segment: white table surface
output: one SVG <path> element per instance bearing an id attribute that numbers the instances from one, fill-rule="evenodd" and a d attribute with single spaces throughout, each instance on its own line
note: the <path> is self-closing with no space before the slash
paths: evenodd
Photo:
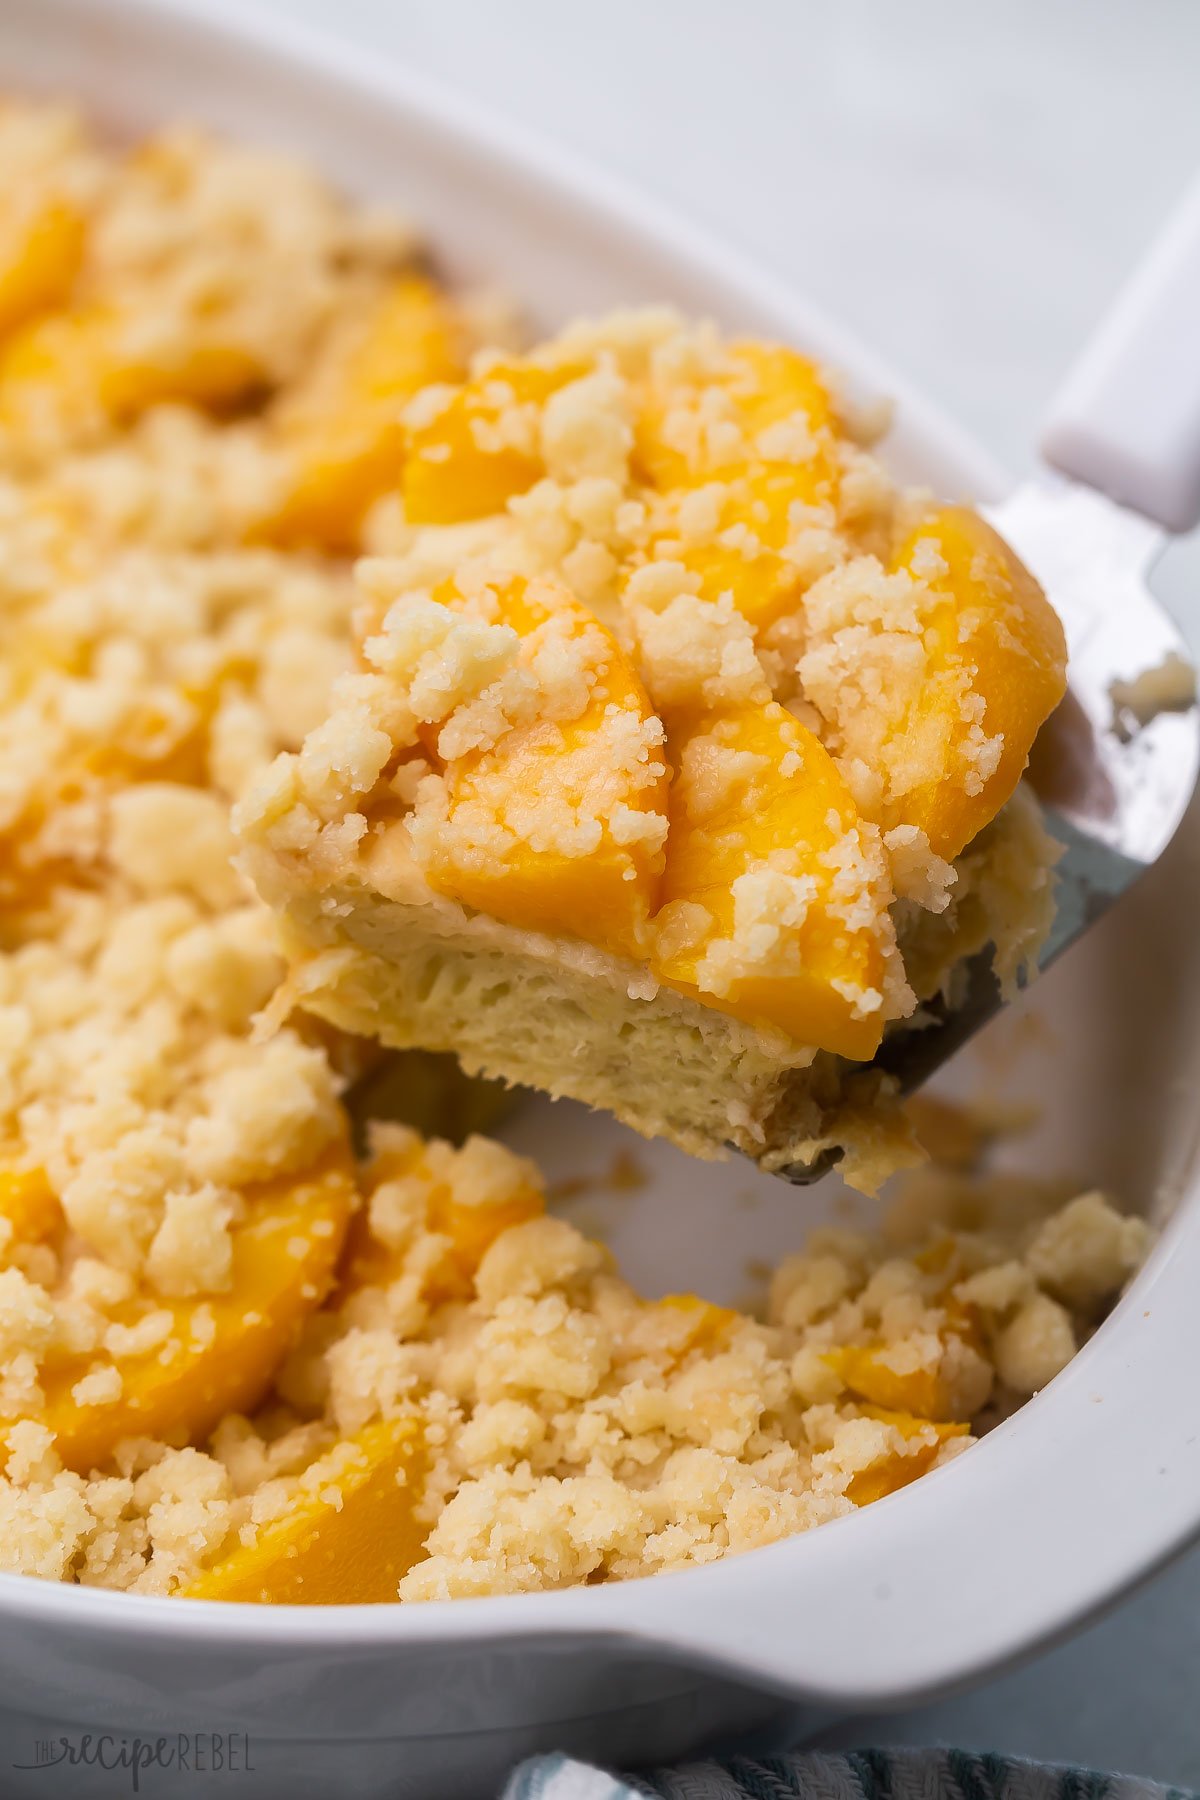
<path id="1" fill-rule="evenodd" d="M 1017 470 L 1029 460 L 1036 420 L 1073 350 L 1200 159 L 1200 5 L 1193 0 L 906 0 L 556 0 L 253 0 L 344 33 L 449 81 L 663 196 L 790 277 L 932 393 Z M 1030 1666 L 955 1700 L 854 1728 L 845 1741 L 942 1741 L 1130 1771 L 1200 1788 L 1200 1553 L 1193 1554 L 1098 1626 Z M 1196 543 L 1170 553 L 1159 585 L 1200 646 L 1200 555 Z"/>

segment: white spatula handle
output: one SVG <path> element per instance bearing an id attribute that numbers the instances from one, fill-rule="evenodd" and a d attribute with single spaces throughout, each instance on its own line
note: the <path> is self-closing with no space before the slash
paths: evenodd
<path id="1" fill-rule="evenodd" d="M 1053 404 L 1041 440 L 1045 459 L 1069 476 L 1148 516 L 1173 532 L 1188 531 L 1200 521 L 1200 183 L 1197 179 L 1089 342 Z"/>

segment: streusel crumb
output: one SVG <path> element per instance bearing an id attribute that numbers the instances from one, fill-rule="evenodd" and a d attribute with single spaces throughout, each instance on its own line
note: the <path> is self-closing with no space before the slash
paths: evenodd
<path id="1" fill-rule="evenodd" d="M 1020 823 L 1031 803 L 1017 789 L 1034 733 L 1063 690 L 1063 631 L 1036 583 L 978 516 L 900 489 L 853 435 L 859 426 L 815 364 L 785 346 L 724 340 L 712 329 L 659 309 L 575 325 L 525 356 L 477 357 L 465 381 L 433 383 L 406 408 L 410 443 L 388 529 L 392 553 L 359 566 L 361 667 L 335 684 L 329 717 L 249 791 L 238 814 L 249 873 L 284 918 L 300 1002 L 326 1019 L 397 1046 L 449 1047 L 445 1010 L 413 972 L 451 957 L 473 1001 L 455 1017 L 453 1045 L 471 1068 L 612 1108 L 627 1123 L 713 1157 L 732 1144 L 770 1166 L 807 1162 L 872 1116 L 876 1151 L 847 1161 L 870 1181 L 909 1155 L 886 1081 L 849 1106 L 850 1073 L 990 940 L 1006 982 L 1033 966 L 1047 921 L 1053 848 Z M 536 993 L 546 1032 L 530 1045 L 518 1019 Z M 629 1061 L 622 1081 L 609 1055 L 615 1019 Z M 992 863 L 1025 868 L 1016 883 L 983 874 Z M 967 942 L 959 901 L 982 926 L 982 942 Z M 691 1055 L 707 1059 L 714 1081 L 698 1090 Z M 498 994 L 492 963 L 507 952 L 510 981 Z"/>
<path id="2" fill-rule="evenodd" d="M 118 155 L 64 108 L 0 107 L 0 165 L 11 201 L 0 266 L 0 1566 L 29 1576 L 128 1591 L 280 1603 L 431 1598 L 617 1579 L 707 1562 L 854 1511 L 947 1461 L 1063 1366 L 1140 1263 L 1148 1231 L 1093 1192 L 1068 1201 L 935 1179 L 910 1188 L 878 1237 L 822 1232 L 776 1272 L 763 1318 L 684 1294 L 645 1299 L 619 1277 L 605 1248 L 549 1214 L 536 1166 L 481 1135 L 456 1146 L 394 1122 L 351 1123 L 347 1087 L 414 1111 L 439 1099 L 444 1065 L 384 1057 L 370 1037 L 389 993 L 339 927 L 368 891 L 425 920 L 424 947 L 381 959 L 470 1060 L 486 1021 L 530 1063 L 592 1070 L 603 1103 L 640 1067 L 649 1108 L 666 1073 L 693 1098 L 674 1134 L 703 1151 L 716 1133 L 766 1160 L 847 1143 L 864 1184 L 904 1154 L 905 1124 L 852 1062 L 989 939 L 1006 975 L 1031 958 L 1049 917 L 1051 846 L 1024 795 L 964 836 L 962 799 L 995 813 L 1020 773 L 961 656 L 938 643 L 962 522 L 900 538 L 910 506 L 865 451 L 870 435 L 794 351 L 726 342 L 661 310 L 582 324 L 522 357 L 497 310 L 442 291 L 403 225 L 348 203 L 296 165 L 179 129 Z M 282 928 L 235 863 L 231 808 L 241 806 L 263 891 L 300 885 L 332 940 L 283 909 Z M 623 1010 L 636 1002 L 655 1022 L 640 1049 Z M 765 989 L 790 994 L 787 1018 L 763 1016 Z"/>

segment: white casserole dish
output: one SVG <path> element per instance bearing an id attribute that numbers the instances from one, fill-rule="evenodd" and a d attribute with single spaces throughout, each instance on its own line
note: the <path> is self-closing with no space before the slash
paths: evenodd
<path id="1" fill-rule="evenodd" d="M 241 1790 L 269 1795 L 489 1795 L 521 1754 L 557 1746 L 618 1763 L 667 1760 L 749 1730 L 796 1737 L 834 1711 L 902 1704 L 967 1681 L 1060 1635 L 1161 1563 L 1200 1529 L 1200 1436 L 1194 1427 L 1193 1370 L 1200 1365 L 1200 1175 L 1195 1097 L 1200 1069 L 1200 940 L 1192 927 L 1200 850 L 1200 814 L 1194 811 L 1172 852 L 1128 902 L 955 1069 L 955 1084 L 1037 1095 L 1043 1123 L 1013 1154 L 1085 1182 L 1100 1181 L 1169 1219 L 1153 1258 L 1097 1338 L 1043 1394 L 966 1456 L 902 1493 L 821 1531 L 699 1571 L 607 1588 L 403 1608 L 255 1609 L 130 1597 L 0 1576 L 0 1789 L 6 1794 L 108 1794 L 122 1777 L 65 1763 L 24 1773 L 40 1738 L 248 1732 L 254 1771 Z M 410 210 L 451 272 L 501 281 L 547 322 L 623 300 L 669 299 L 735 327 L 792 339 L 901 403 L 891 462 L 948 494 L 991 495 L 1004 480 L 978 448 L 809 308 L 733 255 L 426 83 L 280 25 L 249 27 L 207 0 L 4 0 L 0 87 L 67 92 L 122 132 L 185 116 L 304 155 L 340 182 Z M 651 1179 L 633 1202 L 609 1200 L 608 1232 L 627 1270 L 649 1288 L 695 1286 L 719 1299 L 744 1293 L 744 1258 L 779 1256 L 841 1198 L 835 1182 L 799 1194 L 737 1165 L 698 1166 L 663 1146 L 636 1146 Z M 557 1174 L 602 1168 L 633 1141 L 612 1123 L 567 1107 L 531 1109 L 508 1134 Z M 177 1793 L 172 1778 L 146 1774 L 142 1792 Z M 209 1782 L 193 1771 L 185 1791 L 201 1795 Z"/>

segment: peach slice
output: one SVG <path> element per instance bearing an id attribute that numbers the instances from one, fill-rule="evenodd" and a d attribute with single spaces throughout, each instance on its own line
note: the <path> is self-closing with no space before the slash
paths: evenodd
<path id="1" fill-rule="evenodd" d="M 824 440 L 833 420 L 829 394 L 814 363 L 789 347 L 751 341 L 731 344 L 723 371 L 703 371 L 696 386 L 676 377 L 648 383 L 635 428 L 634 468 L 639 478 L 660 491 L 693 487 L 755 462 L 803 465 L 822 458 Z"/>
<path id="2" fill-rule="evenodd" d="M 1023 772 L 1037 731 L 1066 690 L 1066 645 L 1062 625 L 1036 581 L 1000 537 L 979 516 L 964 507 L 946 507 L 932 513 L 913 530 L 897 555 L 896 567 L 923 572 L 936 602 L 925 629 L 927 671 L 919 699 L 891 734 L 894 743 L 903 742 L 906 755 L 941 764 L 943 773 L 912 788 L 895 803 L 886 823 L 915 825 L 925 831 L 934 852 L 952 861 L 1010 798 Z M 984 764 L 972 768 L 970 743 L 975 727 L 993 745 Z M 937 559 L 930 574 L 924 573 L 932 550 Z"/>
<path id="3" fill-rule="evenodd" d="M 943 1353 L 936 1368 L 896 1369 L 885 1348 L 877 1344 L 843 1345 L 826 1353 L 824 1359 L 854 1397 L 873 1405 L 936 1422 L 965 1411 L 974 1412 L 987 1394 L 978 1390 L 978 1376 L 991 1385 L 981 1354 L 980 1336 L 975 1314 L 949 1293 L 936 1302 L 942 1307 L 941 1341 Z M 925 1266 L 933 1265 L 948 1247 L 948 1243 L 932 1246 Z"/>
<path id="4" fill-rule="evenodd" d="M 952 1411 L 952 1398 L 936 1370 L 922 1369 L 901 1373 L 891 1368 L 883 1354 L 873 1346 L 842 1346 L 825 1354 L 824 1360 L 843 1382 L 852 1395 L 873 1405 L 928 1421 L 943 1418 Z"/>
<path id="5" fill-rule="evenodd" d="M 100 371 L 102 364 L 102 316 L 96 308 L 82 306 L 29 319 L 7 337 L 0 351 L 0 426 L 13 447 L 42 446 L 48 432 L 72 440 L 93 431 L 104 419 L 99 394 Z"/>
<path id="6" fill-rule="evenodd" d="M 664 983 L 749 1022 L 774 1026 L 798 1042 L 866 1061 L 881 1042 L 890 891 L 878 846 L 865 835 L 850 793 L 830 756 L 811 731 L 774 702 L 671 722 L 667 752 L 677 772 L 672 787 L 667 859 L 652 967 Z"/>
<path id="7" fill-rule="evenodd" d="M 152 406 L 174 402 L 221 413 L 261 388 L 264 374 L 256 359 L 238 343 L 214 341 L 192 343 L 182 355 L 157 356 L 136 348 L 129 320 L 113 305 L 91 302 L 34 319 L 10 336 L 0 354 L 0 422 L 16 445 L 43 443 L 50 425 L 56 435 L 71 440 L 93 435 L 107 424 L 125 424 Z"/>
<path id="8" fill-rule="evenodd" d="M 499 361 L 451 394 L 427 421 L 412 428 L 402 485 L 406 517 L 416 524 L 446 524 L 481 518 L 502 511 L 510 498 L 530 488 L 544 473 L 539 444 L 540 409 L 553 393 L 586 371 L 581 364 L 544 365 L 533 361 Z"/>
<path id="9" fill-rule="evenodd" d="M 51 1352 L 40 1373 L 45 1400 L 38 1418 L 55 1433 L 56 1449 L 68 1467 L 84 1473 L 109 1461 L 119 1440 L 132 1436 L 160 1437 L 175 1443 L 202 1441 L 227 1411 L 250 1411 L 262 1398 L 303 1321 L 328 1293 L 357 1194 L 349 1153 L 339 1146 L 305 1175 L 279 1178 L 247 1189 L 245 1218 L 233 1228 L 232 1278 L 227 1290 L 195 1300 L 136 1296 L 113 1310 L 113 1324 L 133 1329 L 153 1315 L 166 1314 L 150 1346 L 116 1357 Z M 115 1378 L 111 1397 L 77 1399 L 72 1391 L 84 1376 L 106 1375 L 110 1367 Z"/>
<path id="10" fill-rule="evenodd" d="M 651 558 L 677 560 L 699 578 L 701 597 L 715 601 L 728 592 L 736 609 L 757 633 L 799 605 L 806 579 L 784 552 L 792 532 L 793 506 L 816 506 L 831 497 L 832 481 L 823 459 L 795 465 L 759 463 L 737 467 L 705 487 L 674 490 L 662 496 L 652 515 Z"/>
<path id="11" fill-rule="evenodd" d="M 82 262 L 87 221 L 78 209 L 60 196 L 48 195 L 30 210 L 19 209 L 20 216 L 0 222 L 0 336 L 8 335 L 38 315 L 59 305 L 67 298 Z"/>
<path id="12" fill-rule="evenodd" d="M 409 439 L 400 417 L 406 402 L 427 385 L 457 380 L 462 374 L 458 327 L 451 309 L 431 282 L 410 274 L 397 280 L 376 302 L 358 338 L 335 370 L 317 376 L 311 395 L 301 396 L 279 426 L 295 467 L 289 491 L 280 513 L 265 533 L 280 542 L 312 544 L 334 552 L 356 549 L 361 520 L 373 501 L 399 484 Z"/>
<path id="13" fill-rule="evenodd" d="M 426 1225 L 429 1230 L 450 1240 L 446 1256 L 426 1281 L 427 1296 L 434 1303 L 471 1296 L 475 1274 L 487 1250 L 504 1231 L 542 1215 L 546 1204 L 542 1190 L 519 1175 L 520 1165 L 513 1159 L 514 1183 L 511 1189 L 489 1197 L 486 1203 L 469 1204 L 456 1196 L 451 1182 L 438 1176 L 429 1165 L 427 1144 L 413 1132 L 397 1147 L 392 1147 L 372 1160 L 368 1178 L 373 1189 L 385 1181 L 416 1179 L 426 1187 Z M 350 1230 L 337 1299 L 342 1303 L 357 1289 L 387 1285 L 401 1274 L 403 1258 L 371 1232 L 368 1205 L 355 1214 Z"/>
<path id="14" fill-rule="evenodd" d="M 714 1350 L 731 1327 L 737 1323 L 740 1316 L 735 1310 L 706 1300 L 690 1291 L 661 1296 L 653 1305 L 667 1314 L 675 1324 L 683 1328 L 683 1336 L 676 1346 L 676 1353 L 681 1356 L 695 1349 Z"/>
<path id="15" fill-rule="evenodd" d="M 0 1221 L 8 1228 L 0 1245 L 0 1256 L 14 1243 L 37 1243 L 51 1237 L 62 1228 L 63 1215 L 56 1195 L 44 1170 L 24 1159 L 18 1154 L 0 1159 Z"/>
<path id="16" fill-rule="evenodd" d="M 815 366 L 790 348 L 751 342 L 731 346 L 728 374 L 701 393 L 653 386 L 638 422 L 634 466 L 662 496 L 651 508 L 650 556 L 680 561 L 700 579 L 700 594 L 711 601 L 728 592 L 738 610 L 758 632 L 798 605 L 806 582 L 799 568 L 784 553 L 797 525 L 796 510 L 831 505 L 837 498 L 837 470 L 830 450 L 831 402 Z"/>
<path id="17" fill-rule="evenodd" d="M 625 954 L 639 954 L 657 894 L 666 824 L 667 774 L 660 752 L 661 730 L 642 682 L 612 633 L 560 583 L 512 578 L 498 590 L 498 619 L 520 638 L 518 665 L 547 683 L 536 717 L 503 730 L 490 748 L 471 751 L 443 764 L 447 811 L 443 827 L 430 835 L 421 860 L 431 886 L 471 907 L 520 928 L 584 939 Z"/>
<path id="18" fill-rule="evenodd" d="M 968 1435 L 971 1428 L 966 1423 L 947 1421 L 932 1421 L 903 1412 L 879 1407 L 863 1407 L 864 1415 L 896 1428 L 906 1441 L 919 1440 L 915 1449 L 888 1453 L 857 1473 L 846 1488 L 847 1496 L 857 1506 L 866 1506 L 906 1486 L 928 1471 L 944 1443 L 953 1438 Z"/>
<path id="19" fill-rule="evenodd" d="M 421 1554 L 425 1528 L 414 1519 L 423 1451 L 423 1432 L 418 1418 L 405 1414 L 391 1421 L 378 1421 L 336 1447 L 305 1473 L 292 1505 L 281 1517 L 260 1527 L 253 1543 L 236 1546 L 183 1590 L 183 1597 L 241 1602 L 326 1605 L 396 1601 L 399 1581 Z"/>

